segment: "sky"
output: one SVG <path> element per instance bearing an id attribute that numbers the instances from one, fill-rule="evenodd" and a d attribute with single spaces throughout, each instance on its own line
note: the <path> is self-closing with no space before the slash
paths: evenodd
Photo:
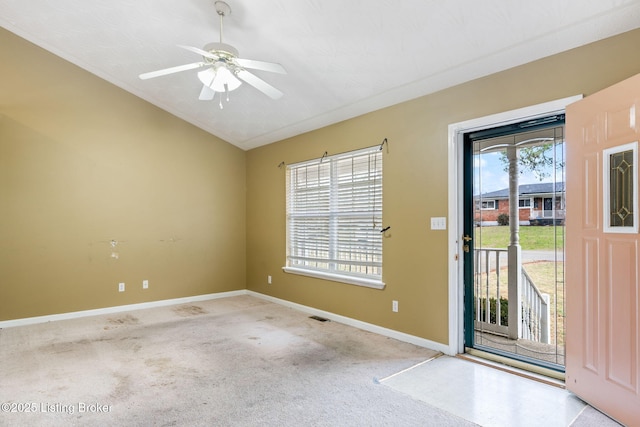
<path id="1" fill-rule="evenodd" d="M 506 165 L 499 159 L 502 155 L 498 152 L 488 152 L 474 156 L 474 194 L 481 194 L 508 188 L 509 185 L 508 174 L 504 169 Z M 534 173 L 527 171 L 520 174 L 519 179 L 519 184 L 528 184 L 548 182 L 553 182 L 552 166 L 542 170 L 549 175 L 541 180 Z M 556 175 L 556 182 L 564 182 L 564 168 L 558 168 Z M 556 155 L 556 159 L 563 159 L 564 144 L 560 144 L 557 148 Z M 552 155 L 551 149 L 549 155 Z"/>

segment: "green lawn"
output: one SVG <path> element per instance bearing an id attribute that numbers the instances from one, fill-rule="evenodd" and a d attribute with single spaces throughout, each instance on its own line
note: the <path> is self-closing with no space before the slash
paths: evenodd
<path id="1" fill-rule="evenodd" d="M 564 246 L 564 226 L 520 226 L 519 231 L 521 249 L 528 250 L 550 250 L 559 249 Z M 476 227 L 474 240 L 476 247 L 487 248 L 508 248 L 510 232 L 509 226 L 486 226 L 484 227 Z"/>

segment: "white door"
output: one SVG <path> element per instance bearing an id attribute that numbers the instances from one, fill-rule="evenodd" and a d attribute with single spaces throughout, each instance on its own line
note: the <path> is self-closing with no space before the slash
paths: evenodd
<path id="1" fill-rule="evenodd" d="M 567 302 L 566 337 L 566 387 L 592 405 L 626 425 L 640 425 L 640 305 L 639 294 L 640 242 L 637 228 L 640 212 L 636 212 L 638 205 L 638 152 L 637 143 L 640 137 L 640 75 L 631 78 L 568 106 L 566 110 L 567 160 L 566 275 Z"/>

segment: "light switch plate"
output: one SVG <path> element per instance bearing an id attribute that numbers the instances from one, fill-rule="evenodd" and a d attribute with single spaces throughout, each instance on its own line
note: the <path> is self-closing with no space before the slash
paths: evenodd
<path id="1" fill-rule="evenodd" d="M 431 220 L 431 229 L 434 230 L 446 230 L 446 217 L 432 217 Z"/>

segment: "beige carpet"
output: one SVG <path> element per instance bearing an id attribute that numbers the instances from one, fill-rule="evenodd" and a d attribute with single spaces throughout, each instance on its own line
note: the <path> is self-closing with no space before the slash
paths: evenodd
<path id="1" fill-rule="evenodd" d="M 441 400 L 446 395 L 441 372 L 424 373 L 408 371 L 391 377 L 411 384 L 409 388 L 391 387 L 392 380 L 378 381 L 439 355 L 433 351 L 333 322 L 320 322 L 303 313 L 252 296 L 241 296 L 202 302 L 60 321 L 0 330 L 0 426 L 67 426 L 72 425 L 173 426 L 471 426 L 475 424 L 456 415 L 457 410 L 424 400 L 425 389 Z M 603 415 L 587 406 L 573 426 L 601 425 Z M 464 374 L 455 368 L 443 381 L 446 385 Z M 472 398 L 463 405 L 480 404 Z M 518 412 L 521 406 L 512 406 L 507 410 Z"/>
<path id="2" fill-rule="evenodd" d="M 375 379 L 385 377 L 434 356 L 432 351 L 336 323 L 313 320 L 302 313 L 249 295 L 202 302 L 4 329 L 0 331 L 0 402 L 3 410 L 0 414 L 0 425 L 23 426 L 110 425 L 168 426 L 179 425 L 297 426 L 422 425 L 468 426 L 469 422 L 378 384 Z"/>

